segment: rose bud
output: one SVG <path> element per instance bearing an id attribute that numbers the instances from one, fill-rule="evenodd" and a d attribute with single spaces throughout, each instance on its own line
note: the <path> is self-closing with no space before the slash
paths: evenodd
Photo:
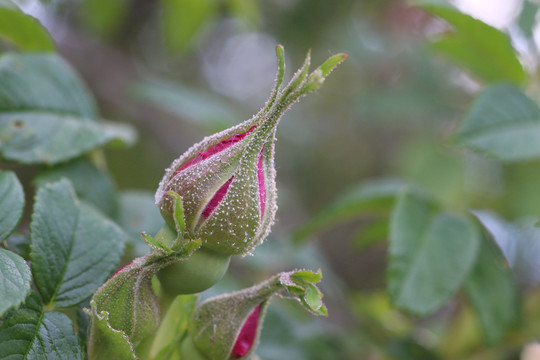
<path id="1" fill-rule="evenodd" d="M 174 200 L 171 192 L 178 194 L 182 198 L 185 224 L 184 237 L 202 240 L 204 249 L 227 255 L 244 254 L 248 253 L 264 240 L 270 230 L 277 209 L 274 158 L 276 128 L 282 115 L 300 98 L 319 88 L 326 77 L 347 56 L 343 54 L 334 55 L 312 73 L 308 73 L 310 62 L 309 52 L 302 67 L 297 71 L 288 85 L 281 89 L 284 72 L 284 47 L 278 46 L 276 51 L 278 56 L 278 70 L 274 89 L 270 98 L 262 109 L 252 118 L 234 127 L 205 138 L 200 142 L 194 145 L 171 165 L 161 182 L 156 193 L 156 203 L 170 228 L 175 229 L 173 216 Z"/>
<path id="2" fill-rule="evenodd" d="M 181 345 L 182 358 L 193 359 L 227 360 L 238 359 L 247 359 L 254 351 L 258 342 L 266 308 L 270 299 L 273 295 L 300 300 L 306 309 L 317 315 L 327 316 L 326 309 L 321 299 L 323 295 L 314 284 L 321 280 L 321 274 L 303 270 L 281 273 L 255 286 L 232 293 L 219 296 L 209 299 L 197 306 L 192 316 L 187 336 Z"/>

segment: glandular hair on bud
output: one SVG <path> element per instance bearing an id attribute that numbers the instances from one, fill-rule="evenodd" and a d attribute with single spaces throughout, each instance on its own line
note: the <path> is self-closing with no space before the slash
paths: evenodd
<path id="1" fill-rule="evenodd" d="M 295 74 L 287 86 L 282 88 L 284 69 L 284 55 L 282 46 L 278 46 L 276 52 L 278 56 L 278 69 L 274 88 L 269 99 L 263 108 L 252 118 L 238 125 L 208 137 L 194 145 L 171 165 L 162 180 L 156 193 L 156 203 L 169 226 L 174 228 L 173 210 L 174 200 L 170 194 L 171 190 L 180 196 L 184 207 L 185 232 L 184 236 L 194 239 L 202 239 L 203 247 L 229 255 L 248 253 L 261 243 L 268 234 L 274 221 L 277 208 L 277 198 L 274 161 L 276 128 L 282 115 L 300 98 L 320 87 L 325 78 L 346 56 L 341 54 L 333 56 L 309 75 L 310 57 L 309 53 L 303 65 Z"/>

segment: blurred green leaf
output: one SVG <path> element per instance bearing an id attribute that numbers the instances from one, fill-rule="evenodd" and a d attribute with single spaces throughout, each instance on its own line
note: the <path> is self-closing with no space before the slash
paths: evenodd
<path id="1" fill-rule="evenodd" d="M 391 359 L 402 360 L 435 360 L 440 359 L 434 352 L 421 345 L 417 342 L 412 339 L 396 339 L 386 344 L 386 350 Z"/>
<path id="2" fill-rule="evenodd" d="M 174 359 L 178 358 L 179 345 L 183 339 L 188 327 L 190 318 L 198 299 L 198 295 L 180 295 L 175 298 L 169 309 L 163 319 L 157 332 L 151 348 L 149 358 L 165 360 L 173 358 Z"/>
<path id="3" fill-rule="evenodd" d="M 129 144 L 134 141 L 134 130 L 127 125 L 95 122 L 96 108 L 93 100 L 82 83 L 69 66 L 59 56 L 52 54 L 8 54 L 0 57 L 0 152 L 5 159 L 26 163 L 45 163 L 52 164 L 71 159 L 109 142 L 116 143 Z"/>
<path id="4" fill-rule="evenodd" d="M 518 22 L 519 27 L 523 33 L 526 37 L 531 38 L 533 34 L 534 27 L 536 23 L 536 16 L 540 7 L 540 5 L 529 0 L 525 0 L 522 7 Z"/>
<path id="5" fill-rule="evenodd" d="M 56 164 L 79 156 L 110 142 L 119 142 L 127 145 L 132 141 L 132 137 L 124 137 L 126 133 L 115 131 L 119 127 L 110 128 L 104 123 L 88 122 L 76 117 L 50 113 L 29 112 L 10 112 L 0 113 L 0 152 L 5 159 L 27 164 L 43 163 L 48 164 Z"/>
<path id="6" fill-rule="evenodd" d="M 30 291 L 31 277 L 31 272 L 29 267 L 23 258 L 13 252 L 6 250 L 0 248 L 0 293 L 3 295 L 0 298 L 0 317 L 10 308 L 19 306 L 25 299 Z"/>
<path id="7" fill-rule="evenodd" d="M 540 156 L 540 109 L 536 103 L 525 95 L 520 89 L 508 84 L 498 84 L 490 87 L 478 95 L 470 109 L 463 119 L 455 134 L 456 139 L 461 145 L 504 161 L 520 161 Z"/>
<path id="8" fill-rule="evenodd" d="M 123 24 L 123 20 L 125 20 L 130 2 L 127 0 L 84 0 L 81 5 L 81 15 L 84 22 L 91 30 L 108 38 L 114 35 Z"/>
<path id="9" fill-rule="evenodd" d="M 84 359 L 85 357 L 77 336 L 74 331 L 72 322 L 65 314 L 57 312 L 43 312 L 41 303 L 37 294 L 32 292 L 20 309 L 7 313 L 0 325 L 0 359 Z"/>
<path id="10" fill-rule="evenodd" d="M 513 326 L 517 324 L 520 314 L 520 302 L 516 287 L 512 280 L 512 277 L 506 266 L 504 259 L 489 239 L 485 238 L 482 242 L 481 249 L 475 265 L 465 284 L 465 289 L 472 304 L 477 313 L 486 339 L 488 343 L 493 344 L 497 342 L 503 338 Z"/>
<path id="11" fill-rule="evenodd" d="M 166 45 L 171 52 L 175 53 L 187 50 L 192 44 L 194 39 L 212 18 L 218 9 L 219 1 L 215 0 L 161 0 L 162 8 L 162 20 Z"/>
<path id="12" fill-rule="evenodd" d="M 38 20 L 22 12 L 8 0 L 0 1 L 0 40 L 6 40 L 22 51 L 32 51 L 41 52 L 54 51 L 55 49 L 53 40 L 45 28 L 40 24 Z"/>
<path id="13" fill-rule="evenodd" d="M 261 20 L 260 8 L 257 0 L 228 0 L 228 4 L 230 12 L 237 18 L 242 19 L 248 26 L 252 27 L 256 27 L 260 24 Z"/>
<path id="14" fill-rule="evenodd" d="M 473 222 L 465 216 L 439 212 L 434 204 L 426 198 L 410 192 L 404 192 L 399 198 L 391 217 L 390 231 L 389 262 L 387 271 L 388 283 L 387 289 L 394 305 L 401 309 L 420 315 L 426 315 L 438 309 L 455 293 L 465 280 L 474 264 L 479 248 L 479 233 Z"/>
<path id="15" fill-rule="evenodd" d="M 394 201 L 395 196 L 406 186 L 407 182 L 399 179 L 383 178 L 364 181 L 356 187 L 349 190 L 341 196 L 332 204 L 324 209 L 296 231 L 293 238 L 297 241 L 302 240 L 310 235 L 355 217 L 368 216 L 383 216 L 389 214 Z"/>
<path id="16" fill-rule="evenodd" d="M 59 56 L 54 54 L 20 54 L 8 53 L 0 57 L 0 113 L 15 111 L 28 111 L 53 112 L 65 115 L 75 115 L 83 121 L 90 121 L 97 118 L 97 109 L 94 100 L 81 80 L 68 63 Z"/>
<path id="17" fill-rule="evenodd" d="M 150 80 L 142 82 L 136 84 L 133 91 L 135 96 L 153 104 L 175 116 L 179 116 L 182 120 L 191 122 L 199 126 L 203 125 L 214 130 L 222 130 L 232 125 L 237 123 L 243 118 L 233 106 L 223 98 L 216 95 L 200 90 L 161 80 Z"/>
<path id="18" fill-rule="evenodd" d="M 428 2 L 418 4 L 418 6 L 435 16 L 442 18 L 454 27 L 454 32 L 447 33 L 442 36 L 431 45 L 434 50 L 453 60 L 461 66 L 465 68 L 481 79 L 489 83 L 499 81 L 507 81 L 522 85 L 526 81 L 527 76 L 515 52 L 507 35 L 483 22 L 461 12 L 448 4 Z"/>
<path id="19" fill-rule="evenodd" d="M 148 251 L 148 247 L 141 241 L 141 233 L 145 233 L 155 235 L 164 226 L 164 221 L 160 214 L 158 209 L 155 204 L 155 200 L 152 193 L 143 191 L 125 191 L 120 193 L 120 207 L 118 223 L 130 236 L 130 242 L 133 244 L 139 244 L 143 245 L 140 250 Z"/>
<path id="20" fill-rule="evenodd" d="M 64 177 L 70 180 L 79 199 L 83 200 L 93 205 L 110 218 L 116 218 L 119 206 L 118 199 L 116 195 L 116 187 L 110 175 L 106 172 L 99 169 L 87 158 L 83 157 L 70 162 L 47 168 L 40 172 L 34 180 L 35 186 L 40 187 L 47 183 L 57 182 Z"/>
<path id="21" fill-rule="evenodd" d="M 75 305 L 90 297 L 103 282 L 107 279 L 117 266 L 123 251 L 124 235 L 118 226 L 90 207 L 79 202 L 69 182 L 64 179 L 58 182 L 47 184 L 38 189 L 31 226 L 32 249 L 31 253 L 32 271 L 36 284 L 45 303 L 63 307 Z"/>
<path id="22" fill-rule="evenodd" d="M 10 171 L 0 171 L 0 239 L 5 239 L 16 227 L 22 217 L 25 202 L 23 188 L 16 175 Z"/>
<path id="23" fill-rule="evenodd" d="M 389 218 L 381 218 L 373 220 L 361 225 L 360 229 L 354 234 L 352 240 L 355 246 L 355 250 L 361 251 L 366 249 L 380 241 L 386 240 L 388 236 L 389 226 Z"/>
<path id="24" fill-rule="evenodd" d="M 474 214 L 490 234 L 502 253 L 515 276 L 515 279 L 526 286 L 533 287 L 540 284 L 540 251 L 540 229 L 535 218 L 525 218 L 512 223 L 506 221 L 495 214 L 488 211 L 474 211 Z"/>

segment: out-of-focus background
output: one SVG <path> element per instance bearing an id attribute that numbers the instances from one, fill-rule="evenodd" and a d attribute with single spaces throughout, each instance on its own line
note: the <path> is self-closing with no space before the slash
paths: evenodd
<path id="1" fill-rule="evenodd" d="M 486 345 L 473 312 L 458 296 L 437 313 L 424 319 L 406 315 L 392 308 L 385 293 L 386 217 L 358 216 L 298 236 L 306 223 L 349 191 L 366 182 L 413 181 L 433 193 L 450 209 L 490 208 L 509 221 L 540 214 L 540 161 L 530 161 L 505 165 L 451 146 L 450 135 L 482 84 L 429 49 L 429 39 L 449 30 L 449 26 L 401 0 L 56 0 L 18 0 L 23 10 L 39 19 L 53 35 L 59 51 L 81 75 L 97 99 L 103 117 L 134 124 L 140 136 L 134 148 L 107 150 L 107 164 L 120 189 L 155 191 L 166 167 L 192 144 L 207 135 L 247 119 L 263 105 L 271 89 L 276 68 L 275 45 L 285 45 L 288 76 L 300 65 L 309 48 L 316 66 L 334 53 L 346 52 L 350 58 L 333 73 L 321 90 L 300 102 L 283 119 L 278 131 L 277 155 L 278 220 L 269 239 L 250 256 L 234 259 L 230 274 L 208 293 L 214 294 L 252 284 L 275 272 L 300 267 L 324 270 L 323 288 L 330 315 L 328 319 L 314 319 L 291 304 L 276 300 L 269 311 L 257 353 L 261 359 L 329 360 L 334 359 L 518 359 L 522 346 L 533 338 L 534 331 L 513 333 L 492 347 Z M 529 48 L 535 45 L 519 36 L 526 20 L 533 39 L 540 38 L 535 26 L 536 5 L 532 1 L 510 0 L 457 0 L 452 3 L 461 10 L 511 34 L 515 48 L 522 52 L 522 63 L 533 72 L 537 63 Z"/>

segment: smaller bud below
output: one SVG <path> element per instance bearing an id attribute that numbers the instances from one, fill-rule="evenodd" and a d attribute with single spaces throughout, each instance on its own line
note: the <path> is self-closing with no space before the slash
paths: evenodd
<path id="1" fill-rule="evenodd" d="M 253 345 L 256 336 L 261 305 L 260 303 L 248 317 L 243 325 L 234 345 L 232 352 L 232 355 L 237 359 L 242 357 L 247 354 Z"/>

